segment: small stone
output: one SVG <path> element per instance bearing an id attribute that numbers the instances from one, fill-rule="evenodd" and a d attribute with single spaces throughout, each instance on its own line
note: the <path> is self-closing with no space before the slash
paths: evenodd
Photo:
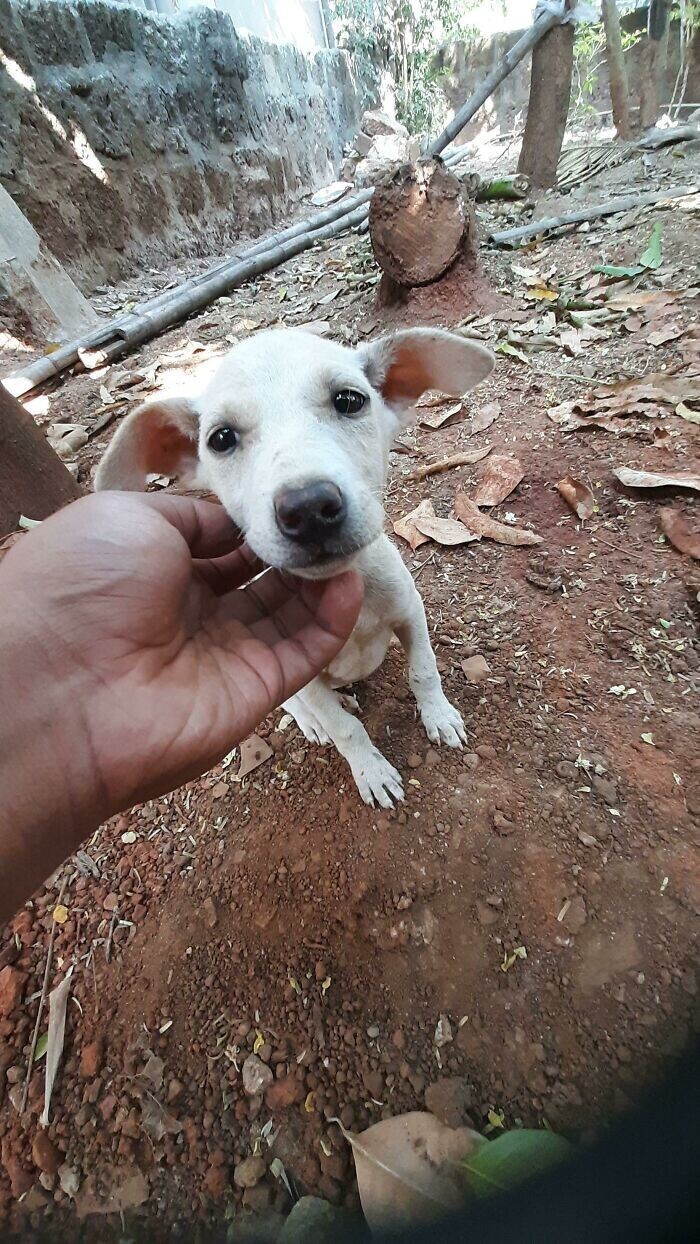
<path id="1" fill-rule="evenodd" d="M 587 919 L 587 914 L 585 904 L 583 900 L 580 896 L 576 896 L 572 900 L 566 912 L 561 921 L 562 925 L 572 934 L 577 934 L 585 926 Z"/>
<path id="2" fill-rule="evenodd" d="M 497 912 L 480 899 L 476 899 L 476 903 L 477 917 L 481 925 L 485 927 L 491 926 L 498 922 L 499 917 Z"/>
<path id="3" fill-rule="evenodd" d="M 580 843 L 587 847 L 592 847 L 597 845 L 597 839 L 592 835 L 580 829 L 577 836 Z"/>
<path id="4" fill-rule="evenodd" d="M 462 755 L 462 762 L 467 769 L 472 770 L 476 769 L 479 763 L 479 755 L 475 752 L 469 752 Z"/>
<path id="5" fill-rule="evenodd" d="M 423 762 L 421 756 L 415 753 L 408 756 L 407 761 L 407 767 L 413 770 L 420 768 Z"/>
<path id="6" fill-rule="evenodd" d="M 496 750 L 493 746 L 485 744 L 479 744 L 475 749 L 477 755 L 482 759 L 494 760 L 497 758 L 497 754 Z"/>
<path id="7" fill-rule="evenodd" d="M 205 923 L 209 929 L 213 929 L 218 924 L 218 915 L 214 901 L 210 896 L 204 900 L 202 907 L 202 911 Z"/>
<path id="8" fill-rule="evenodd" d="M 112 892 L 105 897 L 103 904 L 104 909 L 109 912 L 113 912 L 117 909 L 119 902 L 119 894 Z"/>
<path id="9" fill-rule="evenodd" d="M 35 1136 L 32 1145 L 32 1160 L 40 1171 L 53 1175 L 57 1173 L 63 1161 L 63 1157 L 44 1130 L 40 1129 Z"/>
<path id="10" fill-rule="evenodd" d="M 469 1112 L 473 1104 L 473 1096 L 471 1088 L 465 1077 L 442 1077 L 428 1086 L 425 1091 L 425 1108 L 447 1126 L 453 1128 L 473 1125 Z"/>
<path id="11" fill-rule="evenodd" d="M 204 1178 L 204 1185 L 208 1194 L 212 1199 L 219 1200 L 224 1196 L 227 1190 L 229 1182 L 229 1175 L 227 1166 L 212 1162 Z"/>
<path id="12" fill-rule="evenodd" d="M 379 1027 L 375 1024 L 371 1025 L 367 1028 L 367 1034 L 370 1039 L 375 1039 L 379 1037 L 380 1031 Z"/>
<path id="13" fill-rule="evenodd" d="M 401 1029 L 397 1029 L 392 1035 L 391 1041 L 395 1048 L 402 1051 L 405 1047 L 406 1042 L 404 1033 Z"/>
<path id="14" fill-rule="evenodd" d="M 495 830 L 502 836 L 507 836 L 515 832 L 516 826 L 503 815 L 500 811 L 496 811 L 493 815 L 493 825 Z"/>
<path id="15" fill-rule="evenodd" d="M 236 1186 L 244 1189 L 253 1188 L 261 1181 L 266 1172 L 266 1164 L 261 1156 L 251 1155 L 236 1166 L 234 1170 L 233 1181 Z"/>
<path id="16" fill-rule="evenodd" d="M 26 974 L 11 966 L 5 966 L 0 973 L 0 1019 L 8 1018 L 22 1000 L 27 979 Z"/>
<path id="17" fill-rule="evenodd" d="M 363 1074 L 363 1083 L 370 1097 L 376 1101 L 382 1101 L 384 1093 L 384 1079 L 379 1071 L 368 1071 Z"/>
<path id="18" fill-rule="evenodd" d="M 591 786 L 594 792 L 609 806 L 616 806 L 618 801 L 618 790 L 617 783 L 612 779 L 603 775 L 594 774 L 591 780 Z"/>
<path id="19" fill-rule="evenodd" d="M 493 894 L 486 895 L 486 903 L 493 908 L 499 909 L 503 907 L 503 898 L 501 895 Z"/>
<path id="20" fill-rule="evenodd" d="M 581 775 L 576 765 L 570 761 L 562 760 L 556 764 L 556 772 L 558 776 L 566 780 L 577 780 Z"/>
<path id="21" fill-rule="evenodd" d="M 319 1244 L 332 1244 L 337 1238 L 341 1228 L 345 1225 L 346 1214 L 319 1197 L 303 1196 L 294 1206 L 285 1221 L 278 1239 L 278 1244 L 307 1244 L 312 1240 Z"/>
<path id="22" fill-rule="evenodd" d="M 253 1214 L 262 1215 L 268 1214 L 273 1201 L 273 1190 L 266 1184 L 261 1183 L 256 1186 L 245 1190 L 243 1196 L 243 1205 L 246 1210 Z"/>
<path id="23" fill-rule="evenodd" d="M 244 1091 L 250 1097 L 254 1097 L 264 1092 L 273 1082 L 273 1071 L 255 1055 L 251 1054 L 245 1059 L 242 1069 L 242 1078 Z"/>
<path id="24" fill-rule="evenodd" d="M 176 1078 L 172 1078 L 168 1084 L 166 1098 L 168 1104 L 172 1105 L 178 1102 L 181 1098 L 185 1090 L 185 1086 Z"/>
<path id="25" fill-rule="evenodd" d="M 104 1044 L 102 1038 L 98 1038 L 82 1046 L 79 1070 L 79 1074 L 82 1079 L 91 1079 L 99 1073 L 102 1065 L 104 1049 Z"/>
<path id="26" fill-rule="evenodd" d="M 469 682 L 478 683 L 485 680 L 492 673 L 491 668 L 485 658 L 480 655 L 474 655 L 461 662 L 461 667 Z"/>
<path id="27" fill-rule="evenodd" d="M 275 1111 L 285 1109 L 303 1100 L 305 1096 L 304 1085 L 296 1076 L 290 1075 L 272 1083 L 265 1093 L 265 1103 L 268 1109 Z"/>

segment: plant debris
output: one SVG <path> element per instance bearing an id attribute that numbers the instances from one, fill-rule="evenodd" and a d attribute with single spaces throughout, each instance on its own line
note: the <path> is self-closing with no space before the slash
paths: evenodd
<path id="1" fill-rule="evenodd" d="M 497 521 L 482 513 L 476 504 L 462 492 L 457 492 L 454 505 L 456 517 L 476 536 L 494 540 L 499 543 L 514 546 L 538 545 L 542 542 L 542 537 L 534 532 Z"/>
<path id="2" fill-rule="evenodd" d="M 491 451 L 491 445 L 480 449 L 459 452 L 416 469 L 408 478 L 412 481 L 419 481 L 430 476 L 455 468 L 476 463 L 486 457 Z"/>
<path id="3" fill-rule="evenodd" d="M 567 475 L 555 485 L 558 491 L 570 507 L 582 521 L 590 518 L 595 511 L 595 500 L 591 489 L 581 481 Z"/>
<path id="4" fill-rule="evenodd" d="M 661 527 L 666 537 L 679 552 L 689 555 L 696 560 L 700 560 L 700 531 L 692 529 L 688 520 L 676 510 L 669 508 L 661 509 L 660 515 Z"/>
<path id="5" fill-rule="evenodd" d="M 700 492 L 700 472 L 678 471 L 659 473 L 622 467 L 613 469 L 613 473 L 626 487 L 643 489 L 664 487 L 685 488 Z"/>
<path id="6" fill-rule="evenodd" d="M 479 472 L 477 484 L 471 500 L 478 506 L 491 507 L 500 504 L 515 488 L 522 480 L 524 473 L 522 466 L 518 459 L 503 455 L 492 455 L 489 460 Z"/>

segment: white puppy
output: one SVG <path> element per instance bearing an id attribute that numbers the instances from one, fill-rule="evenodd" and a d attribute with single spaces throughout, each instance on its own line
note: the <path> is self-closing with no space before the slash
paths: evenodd
<path id="1" fill-rule="evenodd" d="M 421 598 L 399 553 L 383 532 L 383 498 L 391 443 L 420 395 L 430 388 L 460 395 L 490 374 L 494 358 L 483 345 L 432 328 L 405 331 L 353 350 L 294 329 L 261 332 L 232 348 L 199 398 L 157 399 L 138 408 L 121 424 L 97 472 L 96 489 L 143 490 L 149 473 L 182 477 L 216 494 L 254 552 L 267 564 L 307 578 L 324 578 L 353 566 L 365 578 L 365 599 L 353 635 L 328 669 L 285 705 L 307 738 L 320 743 L 332 742 L 347 761 L 364 802 L 389 808 L 403 796 L 402 777 L 372 742 L 360 721 L 345 710 L 335 689 L 368 677 L 382 662 L 394 635 L 406 650 L 409 681 L 429 740 L 459 749 L 466 738 L 462 718 L 443 693 Z"/>

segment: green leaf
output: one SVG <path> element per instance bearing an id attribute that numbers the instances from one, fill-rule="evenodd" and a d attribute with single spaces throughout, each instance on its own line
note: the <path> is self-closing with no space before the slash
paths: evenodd
<path id="1" fill-rule="evenodd" d="M 623 266 L 608 264 L 601 264 L 593 267 L 593 273 L 599 273 L 614 278 L 631 278 L 641 274 L 644 270 L 644 266 L 640 264 L 629 266 Z"/>
<path id="2" fill-rule="evenodd" d="M 506 1132 L 495 1140 L 481 1146 L 464 1159 L 469 1189 L 475 1195 L 481 1197 L 507 1190 L 569 1156 L 574 1148 L 565 1139 L 547 1130 L 522 1129 Z"/>
<path id="3" fill-rule="evenodd" d="M 496 347 L 496 351 L 516 358 L 522 362 L 529 365 L 529 360 L 523 351 L 511 345 L 511 344 L 504 340 L 499 343 Z"/>
<path id="4" fill-rule="evenodd" d="M 39 1036 L 36 1045 L 34 1055 L 34 1062 L 38 1062 L 45 1056 L 48 1043 L 48 1031 Z"/>
<path id="5" fill-rule="evenodd" d="M 644 268 L 651 269 L 656 269 L 660 267 L 662 262 L 662 251 L 661 240 L 662 228 L 661 224 L 658 220 L 654 226 L 648 246 L 641 256 L 639 262 Z"/>

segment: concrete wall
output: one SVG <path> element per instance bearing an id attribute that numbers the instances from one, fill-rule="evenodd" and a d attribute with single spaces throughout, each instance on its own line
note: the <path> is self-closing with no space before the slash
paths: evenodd
<path id="1" fill-rule="evenodd" d="M 240 36 L 227 15 L 202 7 L 171 18 L 100 0 L 0 0 L 0 182 L 84 291 L 156 258 L 222 249 L 242 233 L 257 233 L 281 216 L 301 193 L 332 179 L 340 161 L 343 144 L 357 129 L 360 107 L 351 62 L 339 51 L 321 51 L 309 58 L 290 46 L 280 47 Z"/>

